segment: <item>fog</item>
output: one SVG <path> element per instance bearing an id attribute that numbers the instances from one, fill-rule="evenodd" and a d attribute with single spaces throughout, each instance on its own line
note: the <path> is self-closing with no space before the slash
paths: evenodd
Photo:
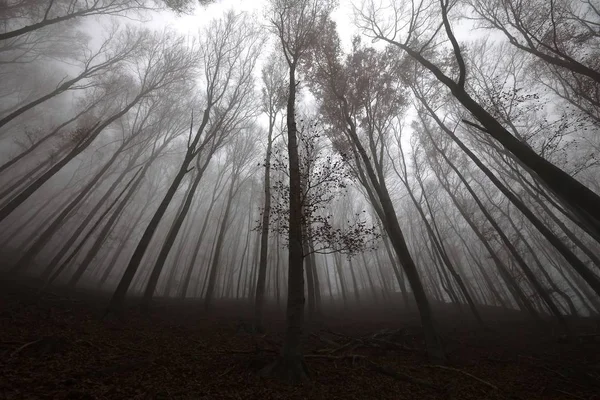
<path id="1" fill-rule="evenodd" d="M 592 398 L 599 386 L 600 229 L 600 4 L 587 0 L 457 0 L 390 1 L 266 0 L 258 2 L 189 0 L 9 0 L 0 3 L 0 262 L 3 297 L 3 390 L 8 398 L 195 398 L 482 398 Z M 135 351 L 154 354 L 141 370 L 99 360 L 95 370 L 124 381 L 99 384 L 73 372 L 92 360 L 91 350 L 125 355 L 147 335 L 156 336 L 156 345 L 143 344 Z M 177 366 L 162 365 L 175 380 L 159 383 L 156 359 L 178 359 L 177 350 L 194 349 L 199 339 L 202 349 L 223 349 L 197 361 L 185 359 L 203 388 L 194 387 Z M 26 384 L 28 373 L 50 360 L 66 364 L 73 363 Z M 347 385 L 322 380 L 339 374 L 336 364 L 344 365 Z M 66 373 L 76 383 L 50 389 L 47 382 L 60 382 Z M 519 376 L 540 380 L 543 391 L 521 382 Z"/>

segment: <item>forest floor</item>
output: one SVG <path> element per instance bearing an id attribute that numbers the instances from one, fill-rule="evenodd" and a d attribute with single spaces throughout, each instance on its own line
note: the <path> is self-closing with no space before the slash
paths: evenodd
<path id="1" fill-rule="evenodd" d="M 248 309 L 242 309 L 234 303 L 218 303 L 212 313 L 203 313 L 202 303 L 157 300 L 149 317 L 132 308 L 123 320 L 99 320 L 107 299 L 84 296 L 73 298 L 54 293 L 36 294 L 34 290 L 7 283 L 0 285 L 0 399 L 397 399 L 600 399 L 600 339 L 598 322 L 583 319 L 572 321 L 573 338 L 567 339 L 551 324 L 541 331 L 519 319 L 519 315 L 492 308 L 481 310 L 491 329 L 483 332 L 451 307 L 437 310 L 449 362 L 443 366 L 428 363 L 416 314 L 374 305 L 351 314 L 332 310 L 307 329 L 306 361 L 311 373 L 311 382 L 292 387 L 260 376 L 259 371 L 274 359 L 282 339 L 283 315 L 279 310 L 268 313 L 265 334 L 251 334 Z"/>

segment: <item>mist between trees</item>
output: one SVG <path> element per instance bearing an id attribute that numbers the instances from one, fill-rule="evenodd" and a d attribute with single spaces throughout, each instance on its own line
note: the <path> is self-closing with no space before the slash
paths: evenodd
<path id="1" fill-rule="evenodd" d="M 4 280 L 26 280 L 40 289 L 60 288 L 72 293 L 97 292 L 107 296 L 105 317 L 125 314 L 131 303 L 150 311 L 156 298 L 195 299 L 209 312 L 221 300 L 236 300 L 253 308 L 253 328 L 262 331 L 266 304 L 286 311 L 286 331 L 280 356 L 263 372 L 296 382 L 308 378 L 302 346 L 306 322 L 327 319 L 327 314 L 374 304 L 418 311 L 430 360 L 443 363 L 446 357 L 436 322 L 436 308 L 447 303 L 485 327 L 488 307 L 520 311 L 538 325 L 554 320 L 568 335 L 571 318 L 600 314 L 600 196 L 600 6 L 591 0 L 401 0 L 356 2 L 352 21 L 359 33 L 344 50 L 332 14 L 338 4 L 327 0 L 270 0 L 254 15 L 227 10 L 189 36 L 170 28 L 152 29 L 143 24 L 158 13 L 199 14 L 220 2 L 93 0 L 11 0 L 0 3 L 0 248 Z"/>

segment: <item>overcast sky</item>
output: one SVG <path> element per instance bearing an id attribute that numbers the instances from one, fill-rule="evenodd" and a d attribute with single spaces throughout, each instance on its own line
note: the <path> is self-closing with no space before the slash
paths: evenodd
<path id="1" fill-rule="evenodd" d="M 166 12 L 154 14 L 153 18 L 153 23 L 157 26 L 170 26 L 183 33 L 196 34 L 198 29 L 204 26 L 211 20 L 220 16 L 228 10 L 243 11 L 254 14 L 259 20 L 263 19 L 264 12 L 269 0 L 216 0 L 214 3 L 204 7 L 197 6 L 193 15 L 184 15 L 178 16 L 171 12 Z M 350 45 L 352 36 L 357 32 L 353 22 L 352 3 L 350 0 L 340 0 L 339 5 L 332 15 L 333 20 L 337 23 L 338 31 L 343 44 L 346 48 Z"/>

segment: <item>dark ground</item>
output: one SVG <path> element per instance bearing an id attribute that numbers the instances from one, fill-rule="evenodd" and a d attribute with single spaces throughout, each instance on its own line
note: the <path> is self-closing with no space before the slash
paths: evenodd
<path id="1" fill-rule="evenodd" d="M 600 399 L 600 325 L 595 321 L 571 321 L 576 337 L 567 341 L 552 325 L 539 331 L 519 320 L 518 315 L 491 308 L 482 310 L 492 330 L 482 332 L 447 306 L 437 312 L 450 362 L 444 367 L 430 365 L 425 355 L 423 342 L 415 315 L 381 306 L 363 310 L 352 315 L 337 311 L 322 324 L 313 324 L 307 337 L 306 360 L 312 375 L 311 383 L 298 386 L 287 386 L 259 376 L 257 372 L 274 358 L 282 336 L 282 313 L 273 311 L 268 314 L 266 335 L 252 335 L 247 325 L 249 310 L 243 311 L 233 303 L 220 303 L 210 315 L 202 312 L 202 303 L 157 301 L 151 316 L 146 317 L 134 310 L 127 312 L 125 321 L 100 321 L 101 310 L 107 300 L 87 296 L 70 299 L 63 295 L 46 293 L 37 299 L 34 290 L 15 284 L 3 283 L 0 288 L 0 399 L 355 399 Z"/>

